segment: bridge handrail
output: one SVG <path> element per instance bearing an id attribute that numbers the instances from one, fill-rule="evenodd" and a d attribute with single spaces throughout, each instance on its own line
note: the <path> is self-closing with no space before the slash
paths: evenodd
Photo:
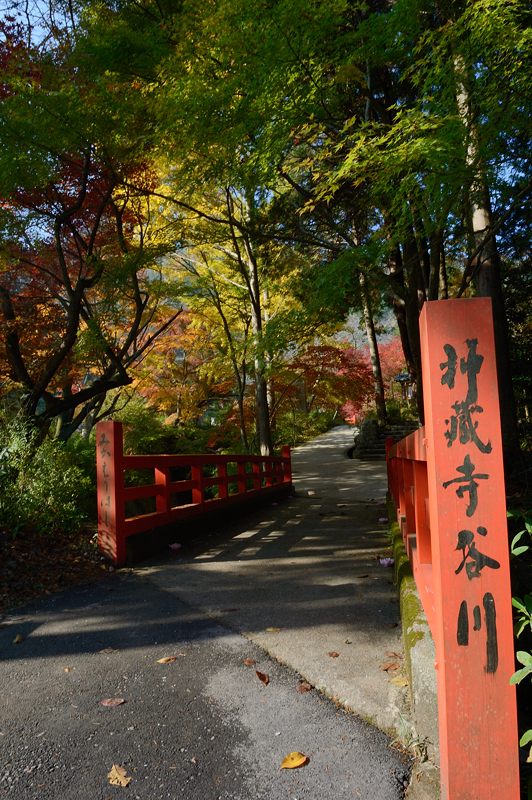
<path id="1" fill-rule="evenodd" d="M 269 494 L 290 492 L 292 484 L 290 447 L 283 447 L 280 456 L 261 456 L 242 454 L 126 455 L 123 451 L 123 433 L 121 423 L 108 420 L 97 424 L 97 444 L 98 543 L 100 551 L 116 565 L 122 565 L 127 561 L 126 540 L 129 536 L 179 521 L 201 516 L 214 510 L 241 504 L 253 497 L 265 497 Z M 128 470 L 153 470 L 154 482 L 131 486 L 126 485 L 125 474 Z M 155 498 L 155 511 L 140 514 L 128 512 L 126 503 Z M 185 478 L 171 481 L 171 470 L 178 468 L 187 474 Z M 215 496 L 209 498 L 207 490 L 211 490 Z"/>
<path id="2" fill-rule="evenodd" d="M 390 436 L 386 441 L 386 452 L 389 492 L 396 511 L 397 520 L 428 623 L 430 628 L 434 631 L 434 593 L 432 577 L 432 561 L 430 521 L 425 428 L 422 427 L 396 443 Z"/>

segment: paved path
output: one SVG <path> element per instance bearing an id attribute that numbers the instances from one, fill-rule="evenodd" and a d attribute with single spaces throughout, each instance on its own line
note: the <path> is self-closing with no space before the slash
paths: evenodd
<path id="1" fill-rule="evenodd" d="M 400 661 L 393 653 L 401 654 L 399 607 L 390 569 L 380 565 L 379 556 L 389 556 L 385 506 L 386 478 L 385 462 L 363 462 L 346 458 L 344 453 L 352 442 L 351 428 L 345 426 L 331 431 L 293 451 L 293 469 L 296 497 L 246 516 L 240 527 L 230 526 L 231 538 L 200 541 L 189 558 L 187 553 L 176 563 L 160 562 L 138 570 L 163 589 L 172 592 L 252 640 L 282 662 L 288 664 L 318 688 L 384 730 L 397 734 L 404 722 L 401 714 L 403 690 L 389 681 L 395 673 L 382 670 L 381 665 Z M 338 659 L 329 657 L 328 652 L 339 652 Z M 274 633 L 265 630 L 272 627 L 281 629 Z"/>
<path id="2" fill-rule="evenodd" d="M 0 626 L 0 798 L 54 800 L 104 800 L 121 796 L 143 800 L 182 798 L 193 800 L 400 800 L 409 765 L 382 732 L 341 709 L 342 704 L 387 730 L 401 725 L 401 688 L 390 682 L 398 670 L 382 670 L 383 663 L 401 664 L 398 612 L 389 569 L 379 565 L 378 556 L 386 554 L 383 496 L 385 487 L 383 465 L 350 461 L 343 456 L 350 443 L 350 430 L 338 428 L 293 453 L 297 496 L 244 518 L 240 526 L 220 527 L 209 536 L 184 546 L 180 559 L 161 559 L 91 587 L 70 591 L 7 617 Z M 279 770 L 282 757 L 295 749 L 309 755 L 309 764 L 297 770 Z M 106 777 L 113 764 L 122 765 L 133 782 L 126 788 L 110 786 Z M 316 691 L 297 692 L 301 677 L 338 701 L 332 704 Z M 101 699 L 121 697 L 127 702 L 114 708 L 100 706 Z M 259 681 L 255 669 L 269 675 L 268 686 Z M 176 657 L 170 664 L 156 663 L 164 656 Z"/>

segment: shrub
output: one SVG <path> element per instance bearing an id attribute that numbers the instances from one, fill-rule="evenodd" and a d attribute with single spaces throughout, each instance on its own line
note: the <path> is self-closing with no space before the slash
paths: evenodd
<path id="1" fill-rule="evenodd" d="M 13 535 L 25 528 L 32 528 L 46 533 L 79 529 L 86 515 L 83 506 L 84 495 L 91 490 L 91 479 L 73 461 L 72 455 L 63 444 L 47 439 L 40 443 L 35 432 L 28 428 L 19 417 L 10 421 L 0 418 L 0 524 Z"/>
<path id="2" fill-rule="evenodd" d="M 303 411 L 295 411 L 282 414 L 277 418 L 274 434 L 274 445 L 277 447 L 287 444 L 293 446 L 306 441 L 330 429 L 334 424 L 336 420 L 336 416 L 334 412 L 330 411 L 320 411 L 314 410 L 308 413 Z"/>

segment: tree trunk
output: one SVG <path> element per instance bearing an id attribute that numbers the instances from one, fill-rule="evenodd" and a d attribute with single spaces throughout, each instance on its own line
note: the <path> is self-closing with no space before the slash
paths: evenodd
<path id="1" fill-rule="evenodd" d="M 405 311 L 406 323 L 414 367 L 413 378 L 415 382 L 417 410 L 420 421 L 424 422 L 423 388 L 422 383 L 421 349 L 419 327 L 419 314 L 425 300 L 424 283 L 419 255 L 414 236 L 412 231 L 410 236 L 406 236 L 402 246 L 402 255 L 405 283 Z"/>
<path id="2" fill-rule="evenodd" d="M 274 359 L 272 350 L 269 347 L 265 353 L 265 362 L 269 377 L 267 381 L 267 397 L 270 426 L 271 431 L 275 431 L 276 423 L 276 415 L 275 411 L 276 407 L 275 389 L 272 378 L 272 367 Z M 267 289 L 263 289 L 263 311 L 264 321 L 267 326 L 270 317 L 269 310 L 269 294 Z"/>
<path id="3" fill-rule="evenodd" d="M 406 316 L 406 304 L 405 299 L 406 291 L 404 281 L 404 274 L 400 249 L 396 246 L 393 253 L 388 258 L 389 275 L 391 283 L 392 293 L 392 304 L 398 327 L 403 352 L 408 372 L 413 376 L 416 369 L 408 332 Z"/>
<path id="4" fill-rule="evenodd" d="M 440 291 L 441 269 L 441 256 L 443 236 L 441 229 L 435 229 L 430 236 L 430 270 L 428 284 L 428 300 L 438 300 Z"/>
<path id="5" fill-rule="evenodd" d="M 492 298 L 492 306 L 499 392 L 500 411 L 504 458 L 507 471 L 511 471 L 521 459 L 517 425 L 517 413 L 515 399 L 513 392 L 507 320 L 505 311 L 500 270 L 500 261 L 494 235 L 485 237 L 492 227 L 492 217 L 487 188 L 483 186 L 484 199 L 482 208 L 476 206 L 473 199 L 472 215 L 473 231 L 476 246 L 479 250 L 475 272 L 475 287 L 478 295 Z"/>
<path id="6" fill-rule="evenodd" d="M 387 421 L 387 415 L 383 380 L 377 341 L 366 276 L 361 271 L 358 276 L 360 286 L 363 311 L 369 349 L 374 382 L 374 394 L 377 417 L 378 424 L 384 426 Z"/>
<path id="7" fill-rule="evenodd" d="M 454 62 L 457 90 L 457 108 L 468 138 L 466 164 L 474 171 L 470 191 L 470 220 L 475 258 L 473 268 L 474 284 L 478 296 L 490 297 L 492 301 L 495 346 L 497 365 L 502 439 L 506 470 L 511 471 L 521 459 L 517 425 L 517 413 L 512 384 L 508 332 L 500 270 L 500 261 L 493 229 L 493 221 L 489 192 L 482 164 L 477 127 L 472 110 L 470 94 L 468 89 L 469 77 L 465 59 L 460 55 L 455 55 Z"/>
<path id="8" fill-rule="evenodd" d="M 438 299 L 448 299 L 449 295 L 448 288 L 448 278 L 444 244 L 442 239 L 441 245 L 440 256 L 440 265 L 439 286 L 439 290 Z"/>
<path id="9" fill-rule="evenodd" d="M 255 377 L 255 407 L 257 435 L 260 454 L 264 456 L 271 455 L 273 449 L 272 444 L 268 398 L 268 389 L 265 374 L 265 361 L 263 339 L 262 317 L 259 282 L 257 264 L 255 259 L 248 251 L 249 281 L 251 292 L 252 327 L 255 343 L 254 367 Z"/>
<path id="10" fill-rule="evenodd" d="M 245 452 L 249 452 L 249 444 L 247 434 L 245 419 L 244 395 L 239 386 L 238 396 L 237 403 L 238 401 L 239 423 L 239 429 L 241 441 Z"/>

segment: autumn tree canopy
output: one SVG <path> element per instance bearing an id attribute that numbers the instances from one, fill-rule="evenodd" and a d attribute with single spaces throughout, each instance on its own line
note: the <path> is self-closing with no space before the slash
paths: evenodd
<path id="1" fill-rule="evenodd" d="M 523 210 L 529 192 L 528 161 L 529 30 L 522 0 L 484 0 L 444 5 L 419 0 L 358 4 L 345 0 L 330 2 L 222 0 L 202 4 L 79 0 L 66 8 L 62 3 L 28 7 L 3 24 L 1 49 L 0 176 L 2 238 L 0 288 L 5 323 L 3 376 L 21 387 L 26 411 L 45 420 L 95 401 L 109 388 L 128 382 L 133 368 L 183 304 L 212 330 L 216 364 L 224 363 L 238 398 L 241 438 L 246 441 L 244 398 L 252 386 L 259 449 L 269 451 L 276 406 L 275 381 L 310 347 L 322 347 L 318 339 L 355 309 L 364 321 L 371 372 L 371 393 L 380 421 L 386 420 L 386 383 L 380 356 L 377 319 L 382 308 L 393 309 L 407 369 L 417 387 L 418 407 L 422 411 L 418 315 L 425 300 L 481 294 L 492 298 L 506 456 L 517 453 L 517 417 L 511 385 L 506 296 L 526 293 L 522 240 L 527 226 Z M 513 365 L 527 329 L 521 305 L 513 304 Z M 190 272 L 181 298 L 170 268 L 177 263 Z M 520 404 L 526 405 L 527 376 L 520 373 Z M 32 346 L 37 318 L 46 334 Z"/>

